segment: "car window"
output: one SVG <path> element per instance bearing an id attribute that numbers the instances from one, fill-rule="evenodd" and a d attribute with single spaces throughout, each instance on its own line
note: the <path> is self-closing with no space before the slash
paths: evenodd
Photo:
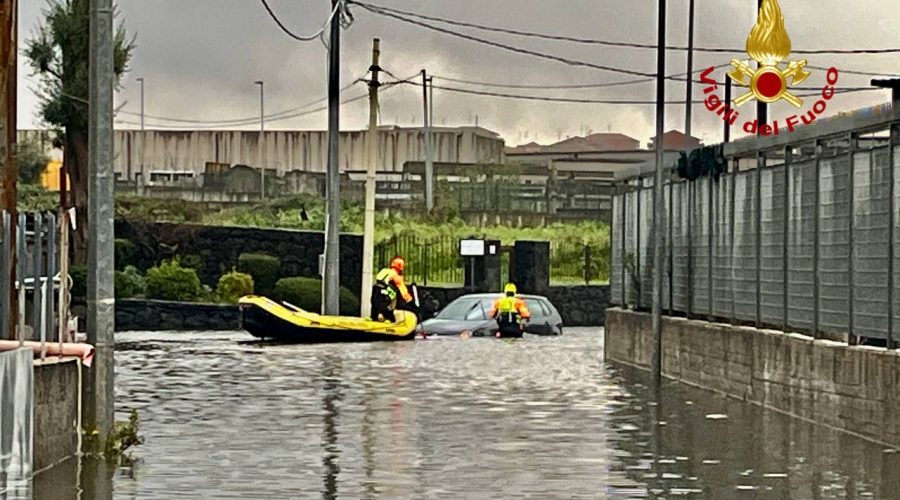
<path id="1" fill-rule="evenodd" d="M 443 309 L 436 317 L 437 319 L 452 320 L 484 320 L 487 316 L 487 312 L 492 304 L 488 299 L 462 297 L 455 300 Z"/>
<path id="2" fill-rule="evenodd" d="M 546 309 L 540 301 L 536 299 L 525 299 L 526 306 L 533 317 L 542 317 L 549 316 Z"/>

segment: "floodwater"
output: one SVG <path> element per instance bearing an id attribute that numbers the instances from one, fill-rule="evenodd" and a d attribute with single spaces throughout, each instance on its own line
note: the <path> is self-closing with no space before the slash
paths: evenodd
<path id="1" fill-rule="evenodd" d="M 570 329 L 560 338 L 434 340 L 397 343 L 298 346 L 260 345 L 242 333 L 129 333 L 117 335 L 117 403 L 123 419 L 136 408 L 145 443 L 134 450 L 135 465 L 120 470 L 81 498 L 153 499 L 196 498 L 348 498 L 540 498 L 883 499 L 900 498 L 900 454 L 856 438 L 700 390 L 667 383 L 658 402 L 650 391 L 645 373 L 603 363 L 601 329 Z M 35 498 L 77 498 L 76 465 L 35 479 Z"/>

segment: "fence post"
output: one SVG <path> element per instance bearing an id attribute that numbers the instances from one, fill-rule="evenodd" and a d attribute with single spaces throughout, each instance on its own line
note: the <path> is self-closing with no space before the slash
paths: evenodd
<path id="1" fill-rule="evenodd" d="M 639 176 L 638 181 L 638 187 L 636 193 L 636 240 L 634 266 L 637 279 L 636 288 L 636 300 L 635 309 L 640 311 L 641 307 L 642 284 L 641 263 L 641 193 L 643 186 L 643 180 Z"/>
<path id="2" fill-rule="evenodd" d="M 0 339 L 7 340 L 12 338 L 9 331 L 10 327 L 10 323 L 9 319 L 12 315 L 12 311 L 10 311 L 10 294 L 9 290 L 10 286 L 11 267 L 10 258 L 10 226 L 11 216 L 6 210 L 0 210 L 0 224 L 2 224 L 2 233 L 0 233 Z"/>
<path id="3" fill-rule="evenodd" d="M 673 300 L 674 284 L 673 286 L 674 278 L 673 260 L 674 246 L 673 233 L 674 207 L 673 197 L 674 195 L 673 182 L 670 176 L 668 180 L 668 206 L 666 224 L 667 222 L 667 232 L 668 236 L 666 240 L 667 244 L 667 263 L 666 263 L 668 278 L 668 316 L 674 316 L 674 304 Z"/>
<path id="4" fill-rule="evenodd" d="M 817 140 L 814 149 L 815 153 L 814 168 L 814 191 L 813 227 L 814 239 L 813 266 L 813 317 L 812 328 L 813 338 L 819 338 L 820 334 L 819 330 L 820 322 L 820 279 L 819 275 L 820 245 L 820 223 L 819 219 L 820 215 L 820 183 L 821 161 L 825 144 L 822 140 Z"/>
<path id="5" fill-rule="evenodd" d="M 707 216 L 708 224 L 707 238 L 708 252 L 708 265 L 707 274 L 708 296 L 709 320 L 712 321 L 714 316 L 713 300 L 714 300 L 713 264 L 715 256 L 714 245 L 714 232 L 715 226 L 714 221 L 717 215 L 717 211 L 714 208 L 713 198 L 714 194 L 713 184 L 714 178 L 713 173 L 711 170 L 708 175 L 708 200 L 707 198 L 708 212 Z"/>
<path id="6" fill-rule="evenodd" d="M 26 290 L 24 284 L 24 280 L 26 275 L 27 257 L 25 250 L 26 246 L 26 229 L 27 219 L 25 213 L 20 212 L 18 220 L 17 251 L 16 255 L 18 291 L 18 308 L 17 335 L 21 346 L 24 342 L 25 322 Z"/>
<path id="7" fill-rule="evenodd" d="M 735 158 L 732 162 L 731 175 L 730 212 L 730 237 L 731 245 L 730 272 L 731 278 L 730 282 L 731 300 L 731 323 L 736 325 L 736 307 L 735 302 L 736 298 L 735 287 L 735 265 L 734 267 L 736 249 L 734 244 L 736 231 L 735 227 L 736 219 L 736 180 L 739 170 L 739 159 Z"/>
<path id="8" fill-rule="evenodd" d="M 591 274 L 592 260 L 591 249 L 589 245 L 585 244 L 583 248 L 584 256 L 584 267 L 583 272 L 586 286 L 590 284 Z"/>
<path id="9" fill-rule="evenodd" d="M 762 278 L 761 267 L 762 261 L 761 257 L 762 235 L 761 172 L 762 168 L 766 166 L 766 158 L 764 152 L 757 152 L 757 163 L 755 175 L 756 179 L 755 187 L 756 195 L 755 203 L 756 213 L 756 310 L 756 316 L 755 321 L 757 329 L 762 326 L 761 307 L 761 294 L 762 290 L 761 283 Z"/>
<path id="10" fill-rule="evenodd" d="M 784 204 L 782 217 L 783 227 L 783 244 L 782 248 L 783 268 L 783 309 L 782 330 L 787 332 L 789 323 L 790 271 L 789 261 L 790 257 L 789 248 L 789 242 L 790 232 L 789 228 L 790 220 L 789 214 L 790 210 L 791 191 L 790 184 L 790 169 L 793 159 L 793 147 L 788 145 L 785 149 L 785 157 L 783 178 L 784 186 L 783 204 Z"/>
<path id="11" fill-rule="evenodd" d="M 895 278 L 894 274 L 895 238 L 896 211 L 895 166 L 895 149 L 900 142 L 900 125 L 893 123 L 890 125 L 889 140 L 888 164 L 889 170 L 889 212 L 888 253 L 888 317 L 887 340 L 886 345 L 888 349 L 895 349 L 894 336 L 894 290 Z"/>
<path id="12" fill-rule="evenodd" d="M 45 296 L 46 307 L 45 312 L 44 327 L 42 335 L 42 357 L 46 357 L 46 339 L 52 339 L 55 323 L 55 304 L 54 285 L 53 278 L 56 273 L 56 239 L 57 223 L 55 215 L 50 213 L 47 219 L 47 249 L 46 254 L 47 264 Z"/>
<path id="13" fill-rule="evenodd" d="M 423 286 L 426 287 L 428 286 L 429 262 L 429 251 L 430 243 L 427 242 L 423 244 Z"/>
<path id="14" fill-rule="evenodd" d="M 855 252 L 854 248 L 855 244 L 854 238 L 855 228 L 855 154 L 859 148 L 859 133 L 850 133 L 849 138 L 849 149 L 848 158 L 849 162 L 848 199 L 848 298 L 848 345 L 856 345 L 858 341 L 855 335 L 854 305 L 855 297 L 855 274 L 854 267 Z"/>
<path id="15" fill-rule="evenodd" d="M 32 296 L 33 300 L 32 308 L 33 314 L 33 324 L 32 337 L 39 335 L 43 337 L 42 319 L 43 297 L 40 279 L 43 273 L 42 267 L 43 253 L 42 243 L 43 235 L 43 221 L 42 216 L 39 212 L 34 214 L 34 228 L 32 244 L 33 246 L 33 292 Z"/>

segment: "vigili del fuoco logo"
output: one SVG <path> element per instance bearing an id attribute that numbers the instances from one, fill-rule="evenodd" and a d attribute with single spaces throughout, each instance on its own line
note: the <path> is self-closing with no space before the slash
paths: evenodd
<path id="1" fill-rule="evenodd" d="M 701 81 L 708 86 L 704 90 L 706 108 L 732 125 L 736 125 L 739 115 L 738 108 L 753 100 L 769 104 L 784 100 L 797 108 L 804 109 L 804 100 L 790 90 L 805 80 L 812 74 L 806 69 L 807 60 L 790 60 L 792 45 L 784 24 L 784 19 L 778 0 L 764 0 L 759 10 L 758 18 L 747 39 L 746 45 L 747 55 L 759 65 L 754 69 L 749 61 L 735 59 L 731 61 L 732 68 L 727 75 L 737 86 L 747 88 L 747 92 L 730 102 L 725 102 L 715 93 L 718 89 L 718 82 L 710 77 L 716 67 L 707 68 L 701 75 Z M 783 130 L 794 131 L 799 124 L 809 125 L 827 110 L 827 102 L 833 98 L 838 77 L 838 70 L 832 66 L 827 72 L 826 79 L 827 85 L 823 88 L 821 95 L 807 111 L 787 117 L 782 125 L 777 119 L 770 124 L 759 124 L 756 119 L 743 123 L 743 130 L 749 134 L 770 135 L 779 135 Z"/>

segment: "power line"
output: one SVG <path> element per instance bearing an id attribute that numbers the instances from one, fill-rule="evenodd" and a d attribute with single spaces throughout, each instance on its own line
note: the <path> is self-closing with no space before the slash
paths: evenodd
<path id="1" fill-rule="evenodd" d="M 434 31 L 475 42 L 517 53 L 529 55 L 562 63 L 573 66 L 578 66 L 611 72 L 651 78 L 655 78 L 655 74 L 603 65 L 570 59 L 541 52 L 516 47 L 454 31 L 404 17 L 363 3 L 353 2 L 355 4 L 375 14 L 389 17 Z"/>
<path id="2" fill-rule="evenodd" d="M 208 123 L 200 122 L 194 122 L 202 124 L 188 127 L 194 129 L 214 130 L 219 129 L 224 126 L 237 126 L 250 125 L 258 123 L 258 117 L 253 121 L 242 123 L 227 122 L 229 121 Z M 266 120 L 269 122 L 276 122 L 306 116 L 328 110 L 327 106 L 322 106 L 317 108 L 276 117 Z M 183 130 L 192 124 L 188 122 L 184 125 L 156 124 L 150 126 L 157 129 L 176 130 Z M 368 93 L 341 101 L 342 105 L 358 101 L 368 97 Z M 383 85 L 382 89 L 387 90 L 400 84 L 402 82 L 388 82 Z M 139 125 L 139 123 L 126 120 L 117 120 L 118 124 Z"/>
<path id="3" fill-rule="evenodd" d="M 148 114 L 144 113 L 145 118 L 176 123 L 200 124 L 221 125 L 241 125 L 258 123 L 260 118 L 258 115 L 241 118 L 214 120 L 204 120 L 173 117 L 167 117 Z M 271 120 L 276 119 L 281 116 L 303 110 L 311 106 L 327 100 L 327 97 L 322 97 L 293 108 L 270 114 L 263 116 L 267 120 Z M 366 81 L 362 78 L 358 78 L 348 85 L 341 89 L 342 92 L 350 89 L 358 83 Z M 134 116 L 141 116 L 140 113 L 132 111 L 122 111 L 119 113 Z"/>
<path id="4" fill-rule="evenodd" d="M 291 31 L 278 17 L 268 3 L 267 0 L 260 0 L 265 9 L 271 18 L 284 33 L 295 40 L 303 42 L 316 40 L 323 34 L 326 28 L 338 13 L 342 6 L 342 2 L 336 3 L 328 18 L 325 21 L 320 29 L 312 35 L 298 35 Z"/>
<path id="5" fill-rule="evenodd" d="M 505 98 L 534 101 L 568 103 L 595 104 L 618 105 L 652 105 L 656 102 L 652 100 L 620 100 L 598 99 L 589 99 L 547 96 L 537 96 L 478 90 L 441 86 L 435 85 L 433 88 L 450 92 L 474 95 Z M 882 90 L 872 87 L 865 87 L 861 88 L 853 88 L 836 90 L 835 94 L 843 94 L 867 91 Z M 812 97 L 821 95 L 821 91 L 809 93 L 797 94 L 798 97 Z M 684 100 L 676 100 L 674 101 L 666 101 L 666 105 L 685 105 Z M 694 100 L 691 104 L 703 104 L 705 100 Z M 405 83 L 411 85 L 417 85 L 417 82 L 391 82 L 394 83 Z"/>
<path id="6" fill-rule="evenodd" d="M 504 28 L 442 18 L 351 0 L 347 1 L 372 11 L 372 9 L 380 10 L 382 14 L 392 13 L 455 26 L 470 28 L 499 33 L 550 40 L 623 48 L 657 50 L 657 46 L 653 44 L 647 44 L 577 37 L 562 35 L 556 35 Z M 900 53 L 900 48 L 881 48 L 877 49 L 834 49 L 812 50 L 793 50 L 792 53 L 799 54 L 846 54 L 879 54 Z M 730 53 L 734 54 L 745 53 L 745 49 L 710 47 L 694 47 L 694 52 L 719 53 Z M 688 51 L 688 46 L 667 46 L 667 50 Z"/>

